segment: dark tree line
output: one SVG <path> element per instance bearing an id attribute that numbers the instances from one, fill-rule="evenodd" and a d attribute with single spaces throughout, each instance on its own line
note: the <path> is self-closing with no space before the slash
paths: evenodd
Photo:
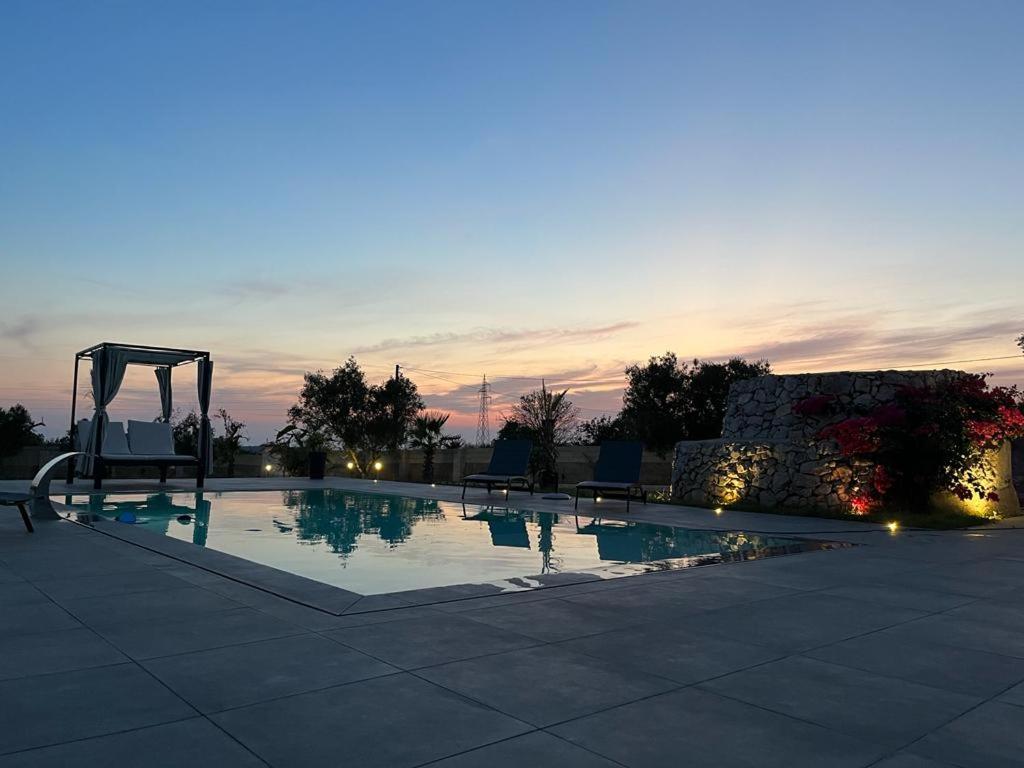
<path id="1" fill-rule="evenodd" d="M 528 437 L 550 454 L 552 444 L 597 444 L 610 440 L 639 440 L 649 449 L 664 455 L 680 440 L 700 440 L 720 437 L 726 408 L 729 389 L 733 382 L 771 373 L 770 364 L 764 360 L 752 362 L 736 358 L 723 363 L 697 360 L 691 363 L 681 362 L 674 353 L 668 352 L 663 355 L 651 357 L 647 363 L 629 366 L 625 371 L 627 385 L 623 395 L 623 408 L 615 417 L 604 416 L 581 422 L 578 417 L 579 412 L 567 398 L 567 392 L 553 393 L 543 388 L 524 395 L 508 416 L 498 434 L 499 438 Z M 546 457 L 537 462 L 543 467 L 553 464 Z"/>
<path id="2" fill-rule="evenodd" d="M 44 438 L 35 431 L 38 426 L 45 426 L 40 422 L 34 422 L 30 413 L 22 404 L 15 404 L 8 409 L 0 408 L 0 460 L 13 456 L 25 448 L 37 445 L 43 445 Z"/>

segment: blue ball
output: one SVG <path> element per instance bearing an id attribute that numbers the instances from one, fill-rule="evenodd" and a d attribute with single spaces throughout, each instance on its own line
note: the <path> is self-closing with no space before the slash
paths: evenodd
<path id="1" fill-rule="evenodd" d="M 133 524 L 137 522 L 137 519 L 135 514 L 131 512 L 121 512 L 115 518 L 118 522 L 130 524 Z"/>

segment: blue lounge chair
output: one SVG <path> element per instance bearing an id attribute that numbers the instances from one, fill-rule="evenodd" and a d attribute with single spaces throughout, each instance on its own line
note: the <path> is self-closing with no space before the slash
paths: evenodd
<path id="1" fill-rule="evenodd" d="M 647 493 L 640 482 L 640 476 L 643 452 L 643 446 L 641 442 L 618 441 L 609 441 L 601 444 L 599 456 L 594 469 L 594 480 L 577 483 L 576 489 L 575 505 L 577 509 L 581 490 L 590 490 L 596 500 L 600 492 L 621 493 L 625 495 L 627 513 L 634 494 L 647 504 Z"/>
<path id="2" fill-rule="evenodd" d="M 469 475 L 463 478 L 462 498 L 465 498 L 466 489 L 468 484 L 485 485 L 489 494 L 494 487 L 511 490 L 514 482 L 533 493 L 533 483 L 526 475 L 533 446 L 531 440 L 498 440 L 494 444 L 489 465 L 485 472 Z"/>

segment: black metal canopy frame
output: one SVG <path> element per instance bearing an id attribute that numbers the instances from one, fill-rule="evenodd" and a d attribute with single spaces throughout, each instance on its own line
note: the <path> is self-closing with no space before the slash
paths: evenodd
<path id="1" fill-rule="evenodd" d="M 85 453 L 82 476 L 92 475 L 95 489 L 100 489 L 106 466 L 114 465 L 159 466 L 161 482 L 165 482 L 168 466 L 196 464 L 196 487 L 203 487 L 210 460 L 211 427 L 208 414 L 212 379 L 212 362 L 208 351 L 106 342 L 102 342 L 75 354 L 72 394 L 70 435 L 73 449 L 78 438 L 76 417 L 78 384 L 80 363 L 87 359 L 91 361 L 94 398 L 96 402 L 92 430 L 94 437 L 90 442 L 91 449 Z M 160 389 L 163 421 L 169 421 L 171 410 L 171 370 L 176 367 L 196 362 L 201 417 L 197 456 L 135 457 L 128 455 L 121 457 L 104 456 L 102 452 L 107 405 L 115 397 L 126 365 L 142 365 L 154 368 Z M 68 462 L 67 484 L 74 482 L 75 462 Z"/>

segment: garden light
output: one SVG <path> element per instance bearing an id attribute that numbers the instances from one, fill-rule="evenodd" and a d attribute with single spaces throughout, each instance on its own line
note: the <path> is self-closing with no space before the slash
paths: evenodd
<path id="1" fill-rule="evenodd" d="M 378 461 L 373 464 L 375 470 L 379 472 L 382 468 L 383 466 L 382 462 Z"/>
<path id="2" fill-rule="evenodd" d="M 897 521 L 892 521 L 887 523 L 888 530 L 892 533 L 896 533 L 898 529 L 899 525 Z"/>
<path id="3" fill-rule="evenodd" d="M 722 507 L 718 507 L 714 509 L 714 513 L 717 515 L 721 515 L 723 511 Z"/>
<path id="4" fill-rule="evenodd" d="M 353 470 L 354 468 L 354 462 L 350 461 L 348 461 L 346 466 L 348 470 Z"/>
<path id="5" fill-rule="evenodd" d="M 267 464 L 266 466 L 265 464 L 265 471 L 269 473 L 270 472 L 273 470 L 273 466 L 271 464 Z"/>

